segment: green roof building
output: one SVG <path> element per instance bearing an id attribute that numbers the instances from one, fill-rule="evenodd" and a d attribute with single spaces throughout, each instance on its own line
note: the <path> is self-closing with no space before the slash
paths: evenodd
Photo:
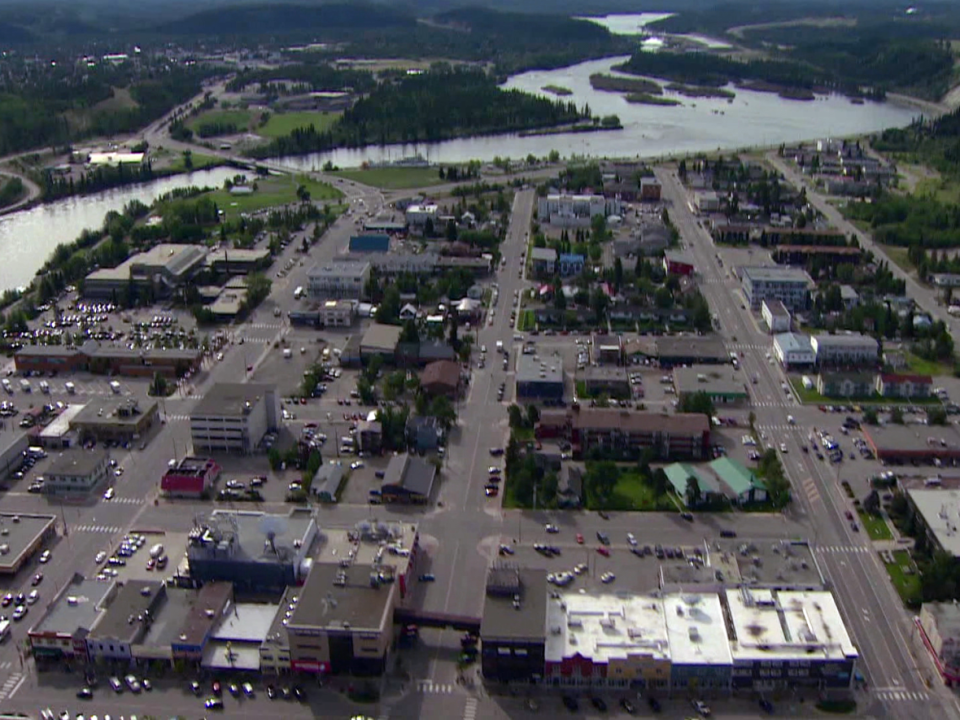
<path id="1" fill-rule="evenodd" d="M 709 468 L 718 479 L 732 491 L 735 501 L 739 504 L 745 504 L 753 502 L 761 502 L 767 500 L 767 493 L 765 485 L 755 474 L 741 464 L 726 457 L 721 457 L 709 463 Z"/>
<path id="2" fill-rule="evenodd" d="M 680 498 L 685 498 L 689 478 L 696 477 L 701 493 L 701 504 L 707 504 L 713 496 L 718 496 L 722 494 L 721 490 L 717 482 L 707 473 L 702 472 L 700 468 L 686 463 L 674 463 L 663 468 L 665 473 L 674 490 Z"/>

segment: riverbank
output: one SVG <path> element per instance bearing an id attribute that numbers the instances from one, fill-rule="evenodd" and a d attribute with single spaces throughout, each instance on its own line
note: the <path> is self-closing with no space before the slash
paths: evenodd
<path id="1" fill-rule="evenodd" d="M 606 131 L 623 130 L 623 124 L 611 125 L 604 125 L 583 123 L 577 125 L 571 126 L 528 131 L 519 133 L 518 137 L 535 137 L 568 134 L 576 134 Z"/>
<path id="2" fill-rule="evenodd" d="M 570 89 L 565 87 L 554 85 L 548 85 L 541 88 L 543 91 L 559 97 L 564 97 L 572 95 L 573 93 Z"/>

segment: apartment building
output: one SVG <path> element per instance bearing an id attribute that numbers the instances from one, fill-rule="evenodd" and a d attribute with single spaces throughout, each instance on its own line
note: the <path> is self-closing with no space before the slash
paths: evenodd
<path id="1" fill-rule="evenodd" d="M 797 268 L 771 266 L 769 267 L 741 267 L 740 272 L 742 288 L 752 310 L 759 311 L 765 300 L 780 300 L 787 309 L 793 312 L 805 310 L 809 304 L 810 292 L 813 282 L 808 273 L 804 270 Z"/>
<path id="2" fill-rule="evenodd" d="M 601 195 L 583 194 L 576 195 L 556 194 L 550 194 L 538 200 L 538 219 L 542 223 L 563 227 L 589 227 L 594 216 L 601 216 L 620 215 L 622 206 L 620 199 L 616 197 L 607 198 Z"/>
<path id="3" fill-rule="evenodd" d="M 822 367 L 827 366 L 869 366 L 877 364 L 879 356 L 879 344 L 876 339 L 857 333 L 847 333 L 838 335 L 820 334 L 811 337 L 811 342 L 815 355 L 817 365 Z"/>
<path id="4" fill-rule="evenodd" d="M 327 263 L 313 267 L 307 274 L 307 290 L 309 297 L 317 299 L 362 299 L 371 273 L 371 265 L 370 261 L 354 260 Z"/>
<path id="5" fill-rule="evenodd" d="M 570 440 L 575 456 L 582 457 L 596 449 L 605 457 L 612 459 L 637 459 L 647 450 L 652 451 L 657 459 L 698 459 L 709 457 L 710 423 L 703 414 L 685 413 L 671 415 L 649 412 L 638 412 L 609 408 L 587 408 L 578 406 L 566 411 L 543 410 L 536 428 L 537 438 L 558 437 Z"/>

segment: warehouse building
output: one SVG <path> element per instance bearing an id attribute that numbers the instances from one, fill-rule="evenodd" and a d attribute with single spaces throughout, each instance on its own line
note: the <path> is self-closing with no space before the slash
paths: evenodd
<path id="1" fill-rule="evenodd" d="M 714 403 L 726 405 L 747 402 L 748 392 L 742 376 L 737 370 L 728 365 L 721 366 L 711 365 L 693 365 L 686 367 L 678 367 L 673 369 L 673 379 L 677 394 L 681 401 L 698 393 L 705 393 Z"/>
<path id="2" fill-rule="evenodd" d="M 788 332 L 779 334 L 774 337 L 774 354 L 780 364 L 786 369 L 811 367 L 815 364 L 816 356 L 809 336 L 797 333 Z"/>
<path id="3" fill-rule="evenodd" d="M 777 300 L 763 300 L 761 308 L 761 315 L 768 328 L 770 333 L 786 333 L 790 331 L 791 325 L 791 315 L 789 311 L 781 301 Z"/>
<path id="4" fill-rule="evenodd" d="M 7 546 L 7 552 L 0 554 L 0 575 L 15 575 L 46 542 L 56 537 L 56 517 L 51 515 L 42 515 L 26 513 L 0 513 L 0 532 L 2 532 L 2 543 Z"/>
<path id="5" fill-rule="evenodd" d="M 136 253 L 115 268 L 104 268 L 96 270 L 86 277 L 83 288 L 83 296 L 87 298 L 109 300 L 117 303 L 127 295 L 131 285 L 138 290 L 148 290 L 156 297 L 166 297 L 189 282 L 204 263 L 207 249 L 195 245 L 160 244 L 144 252 Z"/>

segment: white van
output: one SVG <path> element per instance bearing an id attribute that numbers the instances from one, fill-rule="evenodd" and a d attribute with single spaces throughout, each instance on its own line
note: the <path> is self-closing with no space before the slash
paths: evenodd
<path id="1" fill-rule="evenodd" d="M 295 289 L 294 294 L 294 298 L 298 300 L 300 299 L 304 296 L 305 292 L 303 286 L 299 286 Z"/>
<path id="2" fill-rule="evenodd" d="M 50 394 L 50 389 L 49 385 L 45 380 L 41 380 L 39 384 L 40 389 L 43 394 Z"/>
<path id="3" fill-rule="evenodd" d="M 109 384 L 111 389 L 114 394 L 121 394 L 121 384 L 117 381 L 111 381 Z"/>
<path id="4" fill-rule="evenodd" d="M 288 359 L 292 358 L 292 350 L 289 348 L 285 348 L 283 351 L 283 358 Z"/>
<path id="5" fill-rule="evenodd" d="M 69 381 L 65 383 L 65 389 L 69 395 L 75 394 L 76 390 L 76 387 L 74 383 Z"/>
<path id="6" fill-rule="evenodd" d="M 149 552 L 149 556 L 154 559 L 158 558 L 163 554 L 164 548 L 162 544 L 155 544 L 150 548 Z"/>
<path id="7" fill-rule="evenodd" d="M 25 379 L 21 379 L 20 384 L 21 390 L 25 393 L 29 393 L 32 391 L 32 387 L 29 381 Z"/>

